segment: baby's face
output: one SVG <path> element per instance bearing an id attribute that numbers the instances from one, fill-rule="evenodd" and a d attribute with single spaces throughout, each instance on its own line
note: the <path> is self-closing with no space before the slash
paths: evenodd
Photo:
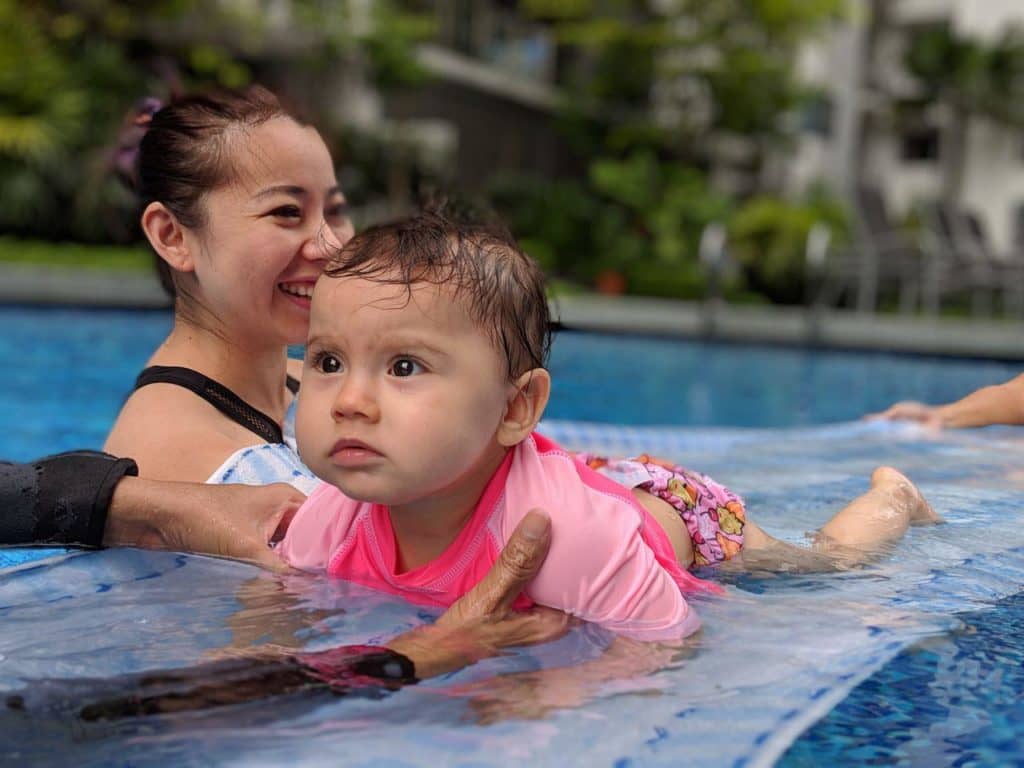
<path id="1" fill-rule="evenodd" d="M 505 361 L 446 288 L 423 283 L 414 285 L 410 296 L 403 286 L 386 285 L 361 279 L 321 277 L 314 290 L 310 329 L 297 416 L 297 438 L 302 459 L 315 473 L 355 499 L 396 506 L 430 496 L 445 496 L 493 471 L 494 458 L 504 454 L 495 436 L 515 387 L 505 377 Z"/>

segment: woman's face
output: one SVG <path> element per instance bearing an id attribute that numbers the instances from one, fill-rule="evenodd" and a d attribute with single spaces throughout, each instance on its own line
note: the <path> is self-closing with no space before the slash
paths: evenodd
<path id="1" fill-rule="evenodd" d="M 323 270 L 326 258 L 354 235 L 345 199 L 338 187 L 330 155 L 318 132 L 281 116 L 253 128 L 239 129 L 226 141 L 234 180 L 204 195 L 205 223 L 201 229 L 185 233 L 193 249 L 198 299 L 232 341 L 259 344 L 292 344 L 304 342 L 308 330 L 310 298 L 316 280 Z"/>

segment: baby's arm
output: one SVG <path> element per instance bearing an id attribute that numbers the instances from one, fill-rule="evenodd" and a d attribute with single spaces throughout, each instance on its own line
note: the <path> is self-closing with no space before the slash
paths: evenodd
<path id="1" fill-rule="evenodd" d="M 327 571 L 332 554 L 336 553 L 347 536 L 359 504 L 349 499 L 328 483 L 320 482 L 294 515 L 284 537 L 277 546 L 277 553 L 285 563 L 296 569 L 315 572 Z"/>
<path id="2" fill-rule="evenodd" d="M 930 426 L 953 428 L 977 427 L 997 424 L 1024 425 L 1024 374 L 1002 384 L 980 388 L 958 401 L 946 405 L 932 406 L 910 401 L 897 403 L 881 413 L 873 414 L 870 418 L 917 421 Z"/>

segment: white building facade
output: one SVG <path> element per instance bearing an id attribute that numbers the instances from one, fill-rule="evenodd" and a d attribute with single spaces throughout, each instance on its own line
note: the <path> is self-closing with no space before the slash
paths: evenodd
<path id="1" fill-rule="evenodd" d="M 825 124 L 804 132 L 786 170 L 794 192 L 819 179 L 847 194 L 856 182 L 879 187 L 894 217 L 907 214 L 916 203 L 942 198 L 946 182 L 942 153 L 948 146 L 949 115 L 938 105 L 926 111 L 921 122 L 912 128 L 891 119 L 891 95 L 913 97 L 916 86 L 902 62 L 912 31 L 928 25 L 948 24 L 954 35 L 992 42 L 1014 27 L 1024 28 L 1024 0 L 892 0 L 887 3 L 888 22 L 874 45 L 869 45 L 868 0 L 857 0 L 848 21 L 835 27 L 827 37 L 805 49 L 800 65 L 804 79 L 822 91 L 828 114 Z M 962 171 L 955 202 L 980 216 L 993 246 L 1000 252 L 1024 249 L 1024 132 L 976 116 L 967 122 Z"/>

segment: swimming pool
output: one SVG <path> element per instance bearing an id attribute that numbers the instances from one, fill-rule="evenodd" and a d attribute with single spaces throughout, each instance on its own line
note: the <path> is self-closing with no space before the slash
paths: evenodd
<path id="1" fill-rule="evenodd" d="M 848 353 L 843 354 L 568 334 L 554 346 L 552 426 L 562 441 L 626 451 L 638 447 L 662 451 L 725 480 L 743 493 L 764 527 L 797 541 L 842 501 L 862 491 L 870 468 L 889 462 L 907 470 L 951 522 L 935 530 L 914 529 L 889 561 L 844 577 L 733 578 L 730 599 L 699 606 L 707 627 L 693 661 L 680 658 L 658 673 L 605 681 L 581 691 L 562 678 L 554 701 L 537 670 L 599 654 L 608 637 L 584 629 L 547 649 L 516 654 L 375 702 L 348 700 L 286 703 L 195 720 L 150 721 L 127 729 L 83 730 L 54 719 L 29 733 L 8 716 L 0 728 L 0 752 L 34 763 L 63 763 L 72 749 L 78 764 L 128 763 L 353 764 L 565 764 L 567 754 L 587 764 L 677 764 L 696 749 L 707 764 L 852 764 L 1012 763 L 1024 759 L 1022 715 L 1017 698 L 1024 649 L 1020 636 L 1024 549 L 1019 506 L 1024 439 L 1014 430 L 951 433 L 932 439 L 911 429 L 843 423 L 904 396 L 941 401 L 1017 373 L 1011 365 Z M 237 589 L 253 580 L 251 568 L 202 558 L 125 550 L 76 556 L 60 564 L 0 576 L 0 689 L 22 688 L 27 678 L 95 676 L 193 662 L 235 638 L 259 639 L 237 617 Z M 141 363 L 169 326 L 166 314 L 0 308 L 0 359 L 9 375 L 0 411 L 7 425 L 0 456 L 25 458 L 64 448 L 98 445 Z M 295 584 L 295 613 L 330 612 L 298 636 L 309 644 L 382 639 L 423 619 L 421 611 L 340 584 Z M 497 672 L 519 672 L 515 692 L 485 681 Z M 538 720 L 523 719 L 523 691 L 544 710 Z M 564 422 L 632 423 L 634 431 Z M 275 618 L 250 612 L 250 625 Z"/>
<path id="2" fill-rule="evenodd" d="M 835 352 L 574 333 L 565 333 L 555 342 L 551 362 L 554 384 L 548 419 L 640 425 L 791 427 L 853 420 L 898 400 L 911 397 L 934 402 L 948 401 L 985 384 L 1004 381 L 1019 372 L 1013 364 L 903 356 L 880 353 Z M 0 308 L 0 360 L 5 363 L 4 397 L 0 401 L 0 416 L 9 429 L 0 446 L 7 458 L 28 458 L 55 451 L 101 444 L 138 370 L 171 326 L 167 312 Z M 37 415 L 33 420 L 21 417 L 25 412 Z"/>

